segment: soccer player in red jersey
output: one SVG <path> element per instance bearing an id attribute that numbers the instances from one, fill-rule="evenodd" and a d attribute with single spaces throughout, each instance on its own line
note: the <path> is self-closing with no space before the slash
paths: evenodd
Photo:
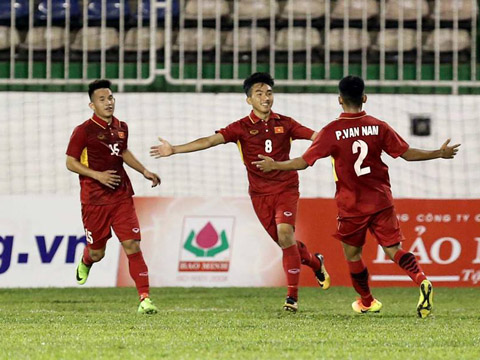
<path id="1" fill-rule="evenodd" d="M 169 156 L 174 154 L 198 151 L 229 142 L 237 143 L 240 149 L 243 161 L 246 167 L 249 181 L 249 192 L 254 209 L 261 223 L 271 237 L 283 250 L 283 265 L 288 284 L 288 290 L 284 310 L 297 312 L 298 288 L 301 264 L 309 266 L 314 272 L 320 286 L 326 290 L 330 285 L 330 278 L 325 268 L 323 256 L 319 254 L 312 255 L 303 243 L 294 239 L 294 230 L 299 194 L 299 181 L 297 172 L 284 173 L 279 171 L 264 174 L 251 164 L 259 153 L 271 155 L 280 160 L 288 160 L 291 146 L 291 140 L 300 139 L 314 140 L 318 134 L 289 117 L 274 113 L 271 109 L 274 101 L 273 89 L 274 81 L 268 73 L 254 73 L 244 81 L 244 90 L 247 96 L 246 102 L 253 107 L 249 115 L 217 131 L 211 136 L 200 138 L 185 144 L 173 146 L 167 141 L 159 137 L 160 145 L 152 146 L 150 154 L 156 158 Z"/>
<path id="2" fill-rule="evenodd" d="M 134 156 L 128 148 L 128 125 L 114 117 L 115 101 L 111 89 L 111 82 L 107 80 L 97 80 L 89 84 L 90 107 L 94 113 L 92 117 L 75 128 L 68 145 L 66 165 L 69 170 L 80 175 L 82 218 L 86 235 L 87 245 L 76 271 L 77 282 L 81 285 L 85 283 L 93 263 L 100 261 L 104 257 L 107 240 L 111 237 L 112 228 L 119 239 L 129 261 L 129 271 L 136 285 L 140 298 L 138 313 L 153 314 L 159 311 L 149 298 L 149 286 L 148 269 L 143 257 L 140 246 L 141 233 L 132 197 L 134 193 L 131 183 L 123 165 L 125 163 L 151 181 L 153 187 L 160 185 L 160 178 L 155 174 L 147 170 Z"/>
<path id="3" fill-rule="evenodd" d="M 252 163 L 265 172 L 283 170 L 301 170 L 313 165 L 317 159 L 331 156 L 334 168 L 334 175 L 336 183 L 336 201 L 338 208 L 338 223 L 336 237 L 341 241 L 350 272 L 352 282 L 355 289 L 361 298 L 352 304 L 353 310 L 358 313 L 377 312 L 381 310 L 382 304 L 372 296 L 368 282 L 368 271 L 362 259 L 362 248 L 365 242 L 367 228 L 372 233 L 387 255 L 406 272 L 415 283 L 420 286 L 420 297 L 417 307 L 417 315 L 424 319 L 431 313 L 433 302 L 433 288 L 412 253 L 404 251 L 400 245 L 404 238 L 394 209 L 389 177 L 388 168 L 381 159 L 382 150 L 394 158 L 399 156 L 408 161 L 428 160 L 437 158 L 452 159 L 457 153 L 459 144 L 448 146 L 449 139 L 437 150 L 424 150 L 411 148 L 387 123 L 366 114 L 361 105 L 368 99 L 364 92 L 364 82 L 360 77 L 348 76 L 339 82 L 339 101 L 344 111 L 337 119 L 331 122 L 322 129 L 308 150 L 300 157 L 286 161 L 260 154 L 261 160 Z"/>

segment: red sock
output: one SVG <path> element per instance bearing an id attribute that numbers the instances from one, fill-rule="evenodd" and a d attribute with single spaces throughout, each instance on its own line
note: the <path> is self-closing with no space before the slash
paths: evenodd
<path id="1" fill-rule="evenodd" d="M 298 299 L 298 286 L 300 274 L 301 259 L 299 251 L 296 244 L 282 250 L 283 252 L 283 265 L 285 272 L 287 278 L 288 288 L 287 296 L 292 297 L 296 300 Z"/>
<path id="2" fill-rule="evenodd" d="M 361 296 L 362 304 L 367 307 L 370 306 L 372 301 L 373 301 L 373 297 L 370 291 L 368 283 L 369 274 L 367 269 L 362 259 L 351 262 L 347 261 L 353 286 L 358 294 Z"/>
<path id="3" fill-rule="evenodd" d="M 309 251 L 304 243 L 300 241 L 297 241 L 297 244 L 299 251 L 301 259 L 301 263 L 304 265 L 311 267 L 313 271 L 317 271 L 320 269 L 321 265 L 319 259 L 311 253 Z"/>
<path id="4" fill-rule="evenodd" d="M 404 251 L 403 249 L 398 249 L 394 256 L 394 262 L 398 264 L 417 285 L 420 285 L 422 281 L 427 279 L 416 259 L 412 253 Z"/>
<path id="5" fill-rule="evenodd" d="M 141 298 L 148 297 L 149 291 L 149 284 L 148 269 L 143 257 L 142 253 L 141 251 L 136 253 L 128 255 L 127 256 L 129 263 L 129 270 L 130 274 L 136 285 L 137 291 Z"/>
<path id="6" fill-rule="evenodd" d="M 88 247 L 85 247 L 84 250 L 83 254 L 82 261 L 86 266 L 90 266 L 94 263 L 90 256 Z"/>

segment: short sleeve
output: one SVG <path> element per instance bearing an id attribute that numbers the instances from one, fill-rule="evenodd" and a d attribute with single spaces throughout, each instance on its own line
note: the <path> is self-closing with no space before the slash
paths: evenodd
<path id="1" fill-rule="evenodd" d="M 219 133 L 224 137 L 225 143 L 232 142 L 236 143 L 239 140 L 241 132 L 241 126 L 240 121 L 242 120 L 240 120 L 230 124 L 224 128 L 218 129 L 220 130 L 215 131 L 215 133 Z"/>
<path id="2" fill-rule="evenodd" d="M 128 147 L 128 143 L 129 131 L 127 123 L 123 122 L 121 122 L 121 127 L 124 132 L 125 130 L 125 149 L 129 148 Z"/>
<path id="3" fill-rule="evenodd" d="M 301 157 L 306 161 L 309 166 L 312 166 L 318 159 L 326 157 L 331 155 L 325 128 L 323 128 L 319 133 L 311 145 Z"/>
<path id="4" fill-rule="evenodd" d="M 66 154 L 79 160 L 81 156 L 83 150 L 86 146 L 86 134 L 84 126 L 77 126 L 74 130 L 71 136 L 67 149 Z"/>
<path id="5" fill-rule="evenodd" d="M 404 153 L 408 150 L 409 146 L 407 142 L 392 128 L 386 123 L 384 123 L 383 143 L 382 149 L 393 158 L 396 158 Z"/>
<path id="6" fill-rule="evenodd" d="M 293 119 L 290 119 L 292 124 L 291 127 L 291 136 L 293 140 L 298 139 L 303 139 L 310 140 L 314 132 L 313 130 L 301 124 Z"/>

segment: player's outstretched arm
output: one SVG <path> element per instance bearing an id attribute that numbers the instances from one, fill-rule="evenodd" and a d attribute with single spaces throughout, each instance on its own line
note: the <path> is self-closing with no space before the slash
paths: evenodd
<path id="1" fill-rule="evenodd" d="M 93 179 L 98 181 L 109 188 L 113 189 L 120 184 L 121 178 L 120 176 L 116 174 L 118 172 L 115 170 L 109 170 L 102 172 L 96 171 L 89 168 L 84 165 L 77 159 L 71 156 L 67 156 L 66 163 L 67 169 L 80 175 L 89 177 Z"/>
<path id="2" fill-rule="evenodd" d="M 408 161 L 418 161 L 435 159 L 440 158 L 449 159 L 453 159 L 457 153 L 459 148 L 460 144 L 456 144 L 452 146 L 448 146 L 450 139 L 447 139 L 441 147 L 437 150 L 424 150 L 420 149 L 410 148 L 403 154 L 400 156 L 404 159 Z"/>
<path id="3" fill-rule="evenodd" d="M 161 182 L 161 181 L 160 177 L 156 174 L 151 172 L 143 166 L 138 159 L 134 156 L 132 152 L 127 149 L 122 153 L 122 156 L 124 161 L 127 165 L 143 175 L 146 179 L 151 181 L 152 183 L 152 187 L 158 186 Z"/>
<path id="4" fill-rule="evenodd" d="M 150 147 L 150 156 L 157 158 L 166 157 L 170 156 L 174 154 L 183 153 L 193 152 L 202 150 L 207 149 L 214 146 L 225 143 L 225 140 L 222 134 L 216 132 L 216 134 L 206 137 L 199 138 L 191 142 L 185 144 L 177 145 L 172 145 L 167 141 L 159 137 L 160 144 Z"/>
<path id="5" fill-rule="evenodd" d="M 278 162 L 274 160 L 270 157 L 258 154 L 258 156 L 261 160 L 252 162 L 252 164 L 265 173 L 275 170 L 289 171 L 294 170 L 302 170 L 308 167 L 308 165 L 302 157 L 299 157 L 285 161 Z"/>

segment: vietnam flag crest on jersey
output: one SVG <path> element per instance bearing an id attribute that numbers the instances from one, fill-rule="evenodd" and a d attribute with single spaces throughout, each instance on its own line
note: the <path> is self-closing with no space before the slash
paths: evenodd
<path id="1" fill-rule="evenodd" d="M 274 133 L 276 134 L 280 134 L 284 133 L 284 127 L 282 126 L 277 126 L 279 127 L 274 127 Z"/>

